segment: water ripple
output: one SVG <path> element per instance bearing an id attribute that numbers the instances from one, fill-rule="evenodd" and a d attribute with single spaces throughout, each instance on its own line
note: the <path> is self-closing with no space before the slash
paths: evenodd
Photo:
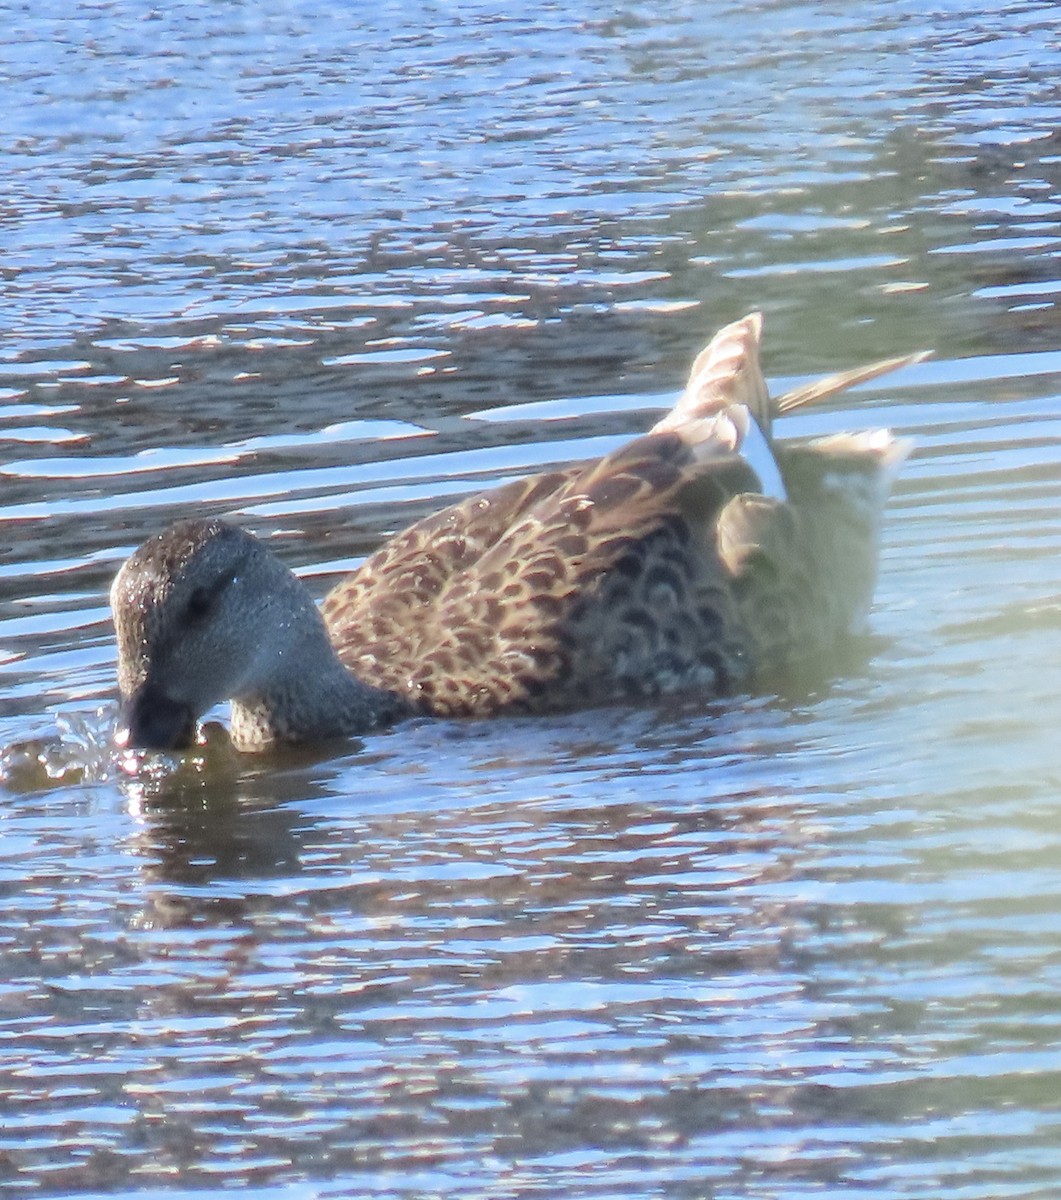
<path id="1" fill-rule="evenodd" d="M 1058 286 L 1058 54 L 1054 6 L 751 3 L 549 6 L 259 3 L 256 8 L 44 3 L 11 11 L 0 39 L 4 247 L 0 373 L 0 678 L 0 1038 L 0 1179 L 46 1195 L 197 1194 L 235 1185 L 278 1196 L 694 1196 L 1043 1197 L 1058 1193 L 1058 791 L 1056 662 L 1061 661 Z M 873 357 L 932 347 L 933 360 L 784 423 L 792 436 L 890 424 L 918 443 L 889 509 L 871 634 L 838 677 L 776 694 L 482 723 L 413 721 L 334 754 L 258 763 L 231 753 L 219 729 L 188 757 L 124 760 L 112 750 L 114 655 L 105 591 L 121 558 L 171 516 L 225 513 L 251 523 L 318 593 L 396 529 L 454 495 L 613 447 L 673 401 L 693 353 L 717 325 L 755 307 L 767 310 L 765 364 L 776 391 Z"/>

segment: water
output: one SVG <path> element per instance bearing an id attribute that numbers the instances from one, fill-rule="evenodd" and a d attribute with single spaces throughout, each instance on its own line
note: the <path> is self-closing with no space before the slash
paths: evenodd
<path id="1" fill-rule="evenodd" d="M 13 1195 L 182 1195 L 241 1185 L 262 1196 L 923 1197 L 1055 1197 L 1061 1190 L 1061 896 L 1057 665 L 1061 660 L 1061 338 L 1058 315 L 1061 185 L 1056 8 L 1048 3 L 670 3 L 304 5 L 41 4 L 4 10 L 0 329 L 0 739 L 9 780 L 0 805 L 0 1186 Z M 115 684 L 105 593 L 116 566 L 140 540 L 177 515 L 228 513 L 267 538 L 318 594 L 394 530 L 467 490 L 603 450 L 652 421 L 713 329 L 755 307 L 767 312 L 765 363 L 773 385 L 927 346 L 935 359 L 787 424 L 794 434 L 887 423 L 918 441 L 890 509 L 870 644 L 841 678 L 807 693 L 481 723 L 413 722 L 328 759 L 241 760 L 215 739 L 201 758 L 127 775 L 101 749 Z"/>

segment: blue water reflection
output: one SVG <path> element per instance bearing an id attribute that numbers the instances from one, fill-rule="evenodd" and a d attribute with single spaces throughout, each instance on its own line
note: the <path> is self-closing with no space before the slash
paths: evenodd
<path id="1" fill-rule="evenodd" d="M 1 55 L 0 371 L 0 1033 L 0 1179 L 17 1194 L 186 1196 L 242 1185 L 258 1196 L 693 1196 L 1048 1197 L 1061 1187 L 1058 1117 L 1058 689 L 1061 631 L 1057 218 L 1061 193 L 1056 6 L 822 2 L 496 3 L 55 3 L 7 10 Z M 670 403 L 693 354 L 716 326 L 756 307 L 767 312 L 765 366 L 776 389 L 861 361 L 930 346 L 934 360 L 786 423 L 792 435 L 888 424 L 918 440 L 890 508 L 872 633 L 838 677 L 783 694 L 486 723 L 413 722 L 329 757 L 241 760 L 214 731 L 208 754 L 130 772 L 105 749 L 115 669 L 105 590 L 123 556 L 172 516 L 226 512 L 265 536 L 318 594 L 392 532 L 453 496 L 614 446 Z"/>

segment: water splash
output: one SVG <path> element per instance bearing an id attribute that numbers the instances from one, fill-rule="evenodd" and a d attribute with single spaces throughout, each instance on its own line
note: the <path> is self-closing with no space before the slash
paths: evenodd
<path id="1" fill-rule="evenodd" d="M 59 712 L 56 716 L 54 735 L 12 743 L 0 752 L 0 785 L 17 792 L 37 791 L 77 783 L 83 784 L 102 783 L 114 780 L 122 770 L 120 753 L 113 742 L 117 711 L 115 704 L 106 704 L 88 712 Z"/>

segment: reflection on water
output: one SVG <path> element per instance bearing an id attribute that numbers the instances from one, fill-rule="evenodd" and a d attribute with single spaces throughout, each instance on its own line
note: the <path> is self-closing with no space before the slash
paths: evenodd
<path id="1" fill-rule="evenodd" d="M 987 13 L 964 5 L 752 3 L 493 5 L 139 6 L 113 0 L 96 6 L 40 5 L 7 13 L 0 84 L 4 180 L 0 371 L 0 741 L 6 785 L 0 806 L 0 1179 L 15 1189 L 57 1195 L 246 1185 L 265 1195 L 601 1195 L 1044 1197 L 1058 1194 L 1059 856 L 1056 662 L 1061 661 L 1058 273 L 1061 174 L 1055 6 L 1030 0 Z M 102 748 L 113 712 L 113 651 L 105 591 L 121 558 L 171 516 L 228 512 L 268 538 L 319 594 L 390 533 L 451 497 L 550 463 L 602 452 L 669 403 L 694 353 L 717 326 L 757 307 L 767 312 L 765 365 L 775 385 L 926 346 L 935 359 L 786 424 L 794 435 L 888 423 L 918 441 L 890 509 L 871 639 L 842 675 L 785 695 L 475 724 L 415 721 L 334 756 L 246 761 L 213 733 L 209 752 L 133 772 Z"/>

